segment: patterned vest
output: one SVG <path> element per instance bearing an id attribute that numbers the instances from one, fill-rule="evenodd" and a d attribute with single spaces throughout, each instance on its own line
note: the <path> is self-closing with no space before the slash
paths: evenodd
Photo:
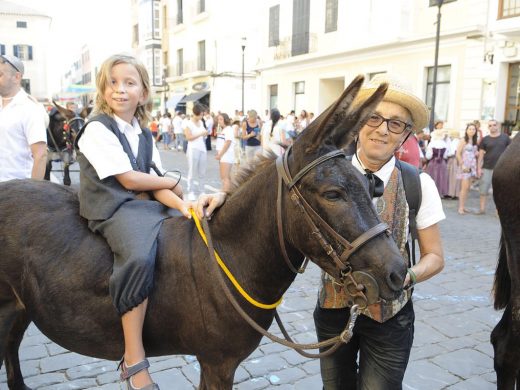
<path id="1" fill-rule="evenodd" d="M 409 261 L 406 248 L 407 238 L 407 227 L 409 210 L 404 189 L 401 173 L 395 166 L 382 196 L 378 200 L 376 204 L 376 210 L 381 220 L 389 226 L 393 237 L 407 267 L 409 267 Z M 322 271 L 321 283 L 319 294 L 319 304 L 321 308 L 331 309 L 344 308 L 348 306 L 347 299 L 342 283 L 337 282 L 333 277 Z M 401 295 L 396 299 L 391 301 L 383 301 L 370 305 L 361 312 L 363 314 L 379 322 L 383 322 L 394 316 L 407 303 L 411 296 L 411 289 L 403 291 Z"/>

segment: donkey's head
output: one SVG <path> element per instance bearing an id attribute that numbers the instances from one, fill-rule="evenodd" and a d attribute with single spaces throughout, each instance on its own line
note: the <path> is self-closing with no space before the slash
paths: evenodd
<path id="1" fill-rule="evenodd" d="M 286 172 L 283 205 L 284 233 L 288 242 L 334 277 L 341 276 L 341 267 L 338 263 L 338 258 L 346 267 L 343 274 L 350 269 L 363 272 L 374 278 L 379 288 L 379 296 L 385 299 L 393 299 L 402 289 L 407 268 L 393 239 L 387 234 L 378 217 L 369 194 L 366 180 L 345 156 L 339 153 L 356 135 L 369 116 L 383 98 L 388 86 L 383 84 L 363 103 L 355 107 L 353 102 L 363 82 L 363 78 L 359 76 L 351 83 L 338 100 L 306 128 L 286 154 L 284 163 L 281 158 L 277 163 L 282 178 Z M 322 236 L 314 232 L 309 217 L 314 222 Z M 303 200 L 303 207 L 297 203 L 298 194 Z M 358 247 L 353 250 L 348 249 L 349 242 Z M 303 213 L 304 208 L 311 209 Z M 284 170 L 279 166 L 285 164 Z"/>
<path id="2" fill-rule="evenodd" d="M 55 149 L 62 150 L 66 148 L 72 148 L 76 135 L 84 124 L 89 111 L 86 106 L 79 114 L 69 109 L 63 107 L 54 101 L 53 102 L 54 106 L 49 114 L 49 125 L 48 144 L 51 149 Z"/>

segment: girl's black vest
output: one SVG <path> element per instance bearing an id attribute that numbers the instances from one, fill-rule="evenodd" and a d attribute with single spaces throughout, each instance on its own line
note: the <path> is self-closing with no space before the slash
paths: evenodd
<path id="1" fill-rule="evenodd" d="M 79 132 L 76 139 L 75 144 L 78 149 L 77 161 L 80 163 L 80 188 L 79 192 L 80 210 L 80 215 L 89 220 L 105 220 L 110 218 L 120 206 L 126 202 L 136 199 L 135 193 L 124 188 L 113 175 L 101 180 L 100 180 L 94 168 L 78 148 L 78 142 L 86 126 L 95 121 L 100 122 L 116 135 L 129 159 L 134 170 L 149 173 L 151 168 L 153 151 L 153 139 L 149 129 L 143 127 L 142 132 L 139 136 L 138 157 L 135 157 L 125 136 L 119 129 L 115 120 L 110 116 L 105 114 L 101 114 L 90 119 L 84 127 Z"/>

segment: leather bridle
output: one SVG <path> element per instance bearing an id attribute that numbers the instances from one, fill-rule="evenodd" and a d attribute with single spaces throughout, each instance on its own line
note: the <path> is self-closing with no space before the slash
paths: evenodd
<path id="1" fill-rule="evenodd" d="M 345 285 L 345 290 L 349 296 L 349 302 L 359 305 L 361 309 L 372 303 L 376 302 L 379 298 L 379 290 L 376 280 L 369 274 L 362 271 L 353 271 L 349 258 L 365 243 L 383 233 L 389 234 L 388 227 L 385 223 L 379 223 L 362 234 L 351 243 L 334 230 L 312 207 L 303 197 L 296 185 L 308 172 L 325 161 L 338 157 L 347 158 L 344 150 L 336 150 L 319 157 L 308 164 L 297 173 L 293 178 L 290 173 L 288 165 L 288 157 L 291 151 L 290 146 L 284 154 L 278 157 L 276 161 L 278 176 L 277 210 L 276 217 L 279 242 L 284 259 L 290 269 L 295 273 L 302 273 L 307 260 L 305 260 L 303 267 L 297 270 L 290 260 L 286 249 L 283 229 L 282 208 L 283 182 L 290 194 L 290 198 L 300 211 L 311 229 L 311 235 L 321 246 L 327 254 L 334 262 L 338 270 L 337 278 Z M 336 249 L 322 232 L 322 229 L 340 245 Z"/>

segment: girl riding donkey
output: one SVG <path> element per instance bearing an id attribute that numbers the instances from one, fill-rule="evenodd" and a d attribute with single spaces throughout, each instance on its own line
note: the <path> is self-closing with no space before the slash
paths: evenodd
<path id="1" fill-rule="evenodd" d="M 157 237 L 163 220 L 176 214 L 175 208 L 189 218 L 188 205 L 182 199 L 182 188 L 174 179 L 158 176 L 151 168 L 162 170 L 159 154 L 149 130 L 143 127 L 151 120 L 149 112 L 151 107 L 149 78 L 145 67 L 133 57 L 125 55 L 113 55 L 104 62 L 97 77 L 96 114 L 78 134 L 77 143 L 79 149 L 78 160 L 81 169 L 79 198 L 80 202 L 80 214 L 89 221 L 89 228 L 105 237 L 114 254 L 113 272 L 110 279 L 110 293 L 117 311 L 121 315 L 125 352 L 120 364 L 122 372 L 121 377 L 126 382 L 129 389 L 159 389 L 153 382 L 147 370 L 149 364 L 145 357 L 142 336 L 142 331 L 149 295 L 153 287 L 155 258 L 157 249 Z"/>

